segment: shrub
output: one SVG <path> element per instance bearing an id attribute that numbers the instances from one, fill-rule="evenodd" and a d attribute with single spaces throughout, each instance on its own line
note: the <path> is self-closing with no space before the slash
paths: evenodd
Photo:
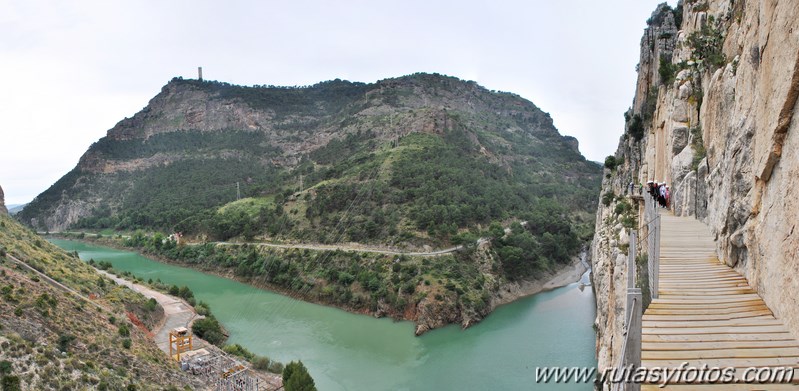
<path id="1" fill-rule="evenodd" d="M 0 362 L 0 375 L 3 375 L 11 373 L 12 367 L 12 362 L 5 360 L 1 361 Z"/>
<path id="2" fill-rule="evenodd" d="M 257 356 L 252 360 L 253 368 L 257 370 L 265 371 L 269 370 L 269 368 L 271 361 L 268 357 L 261 356 Z"/>
<path id="3" fill-rule="evenodd" d="M 130 349 L 132 345 L 132 343 L 131 339 L 127 338 L 124 338 L 122 342 L 122 346 L 126 349 Z"/>
<path id="4" fill-rule="evenodd" d="M 251 352 L 239 344 L 234 344 L 230 345 L 226 345 L 223 349 L 226 353 L 238 356 L 251 361 L 254 359 L 255 355 Z"/>
<path id="5" fill-rule="evenodd" d="M 635 114 L 630 121 L 630 126 L 626 129 L 635 141 L 641 141 L 642 138 L 644 138 L 644 121 L 639 114 Z"/>
<path id="6" fill-rule="evenodd" d="M 655 111 L 657 107 L 658 89 L 656 88 L 650 88 L 649 92 L 648 92 L 642 107 L 642 115 L 641 117 L 644 122 L 650 122 L 653 120 Z"/>
<path id="7" fill-rule="evenodd" d="M 21 390 L 21 383 L 19 377 L 10 375 L 2 376 L 2 382 L 1 380 L 2 385 L 1 389 L 4 391 L 17 391 Z"/>
<path id="8" fill-rule="evenodd" d="M 284 386 L 286 391 L 315 391 L 316 389 L 314 381 L 301 361 L 295 362 L 291 361 L 283 370 L 283 378 Z"/>
<path id="9" fill-rule="evenodd" d="M 627 202 L 626 201 L 622 201 L 617 204 L 615 208 L 614 213 L 618 215 L 626 213 L 632 209 L 631 205 Z"/>
<path id="10" fill-rule="evenodd" d="M 121 324 L 118 328 L 118 333 L 120 336 L 127 337 L 130 335 L 130 332 L 128 328 L 125 324 Z"/>
<path id="11" fill-rule="evenodd" d="M 687 43 L 691 48 L 696 59 L 702 61 L 706 68 L 712 71 L 726 64 L 727 60 L 722 52 L 723 38 L 721 29 L 717 27 L 713 16 L 709 16 L 708 20 L 700 30 L 692 33 L 688 36 Z"/>
<path id="12" fill-rule="evenodd" d="M 695 127 L 691 128 L 690 132 L 692 137 L 691 144 L 694 154 L 692 161 L 692 168 L 695 172 L 697 170 L 700 162 L 705 158 L 706 154 L 706 150 L 704 146 L 702 135 L 702 129 L 699 125 Z"/>
<path id="13" fill-rule="evenodd" d="M 212 344 L 219 346 L 223 343 L 226 338 L 222 332 L 221 326 L 214 316 L 209 316 L 208 317 L 195 321 L 192 325 L 192 332 L 196 335 Z"/>
<path id="14" fill-rule="evenodd" d="M 661 84 L 666 85 L 671 85 L 674 81 L 676 76 L 677 66 L 669 60 L 665 58 L 661 57 L 659 67 L 659 73 Z"/>
<path id="15" fill-rule="evenodd" d="M 58 341 L 58 346 L 59 350 L 63 352 L 67 352 L 72 341 L 73 341 L 77 338 L 75 336 L 67 334 L 64 334 L 59 336 Z"/>
<path id="16" fill-rule="evenodd" d="M 614 171 L 617 165 L 617 164 L 615 156 L 611 155 L 607 156 L 604 162 L 604 167 L 609 169 Z"/>

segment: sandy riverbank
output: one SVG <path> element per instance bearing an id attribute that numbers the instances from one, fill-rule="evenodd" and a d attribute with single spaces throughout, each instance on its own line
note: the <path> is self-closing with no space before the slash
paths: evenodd
<path id="1" fill-rule="evenodd" d="M 513 282 L 509 282 L 501 286 L 497 294 L 492 301 L 492 307 L 510 303 L 514 301 L 537 293 L 562 287 L 580 280 L 582 276 L 588 269 L 585 263 L 579 257 L 575 257 L 571 264 L 564 268 L 558 271 L 534 280 Z"/>

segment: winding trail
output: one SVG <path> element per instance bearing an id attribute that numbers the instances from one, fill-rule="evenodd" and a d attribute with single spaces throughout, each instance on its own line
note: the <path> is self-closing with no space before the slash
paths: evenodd
<path id="1" fill-rule="evenodd" d="M 220 241 L 218 242 L 207 242 L 219 246 L 235 246 L 244 245 L 288 249 L 302 249 L 326 251 L 364 252 L 390 255 L 432 257 L 449 254 L 463 249 L 463 245 L 460 245 L 442 249 L 429 251 L 404 251 L 378 247 L 373 247 L 356 243 L 342 244 L 333 244 L 329 245 L 314 243 L 305 243 L 290 244 L 262 242 L 236 242 Z M 60 234 L 77 235 L 81 234 L 98 236 L 94 233 L 64 231 L 51 233 L 39 232 L 40 235 L 51 234 Z M 488 238 L 479 238 L 475 244 L 479 245 L 489 240 Z M 186 245 L 197 245 L 201 243 L 187 242 Z M 123 238 L 131 238 L 127 235 L 119 235 Z M 504 230 L 510 232 L 509 227 Z"/>
<path id="2" fill-rule="evenodd" d="M 428 252 L 406 252 L 395 250 L 383 249 L 358 245 L 335 245 L 313 244 L 278 244 L 262 242 L 210 242 L 220 246 L 249 245 L 256 246 L 289 249 L 303 249 L 329 251 L 364 252 L 394 255 L 419 256 L 426 256 L 430 257 L 443 255 L 452 253 L 463 248 L 462 245 L 452 247 Z M 481 239 L 478 244 L 483 240 Z"/>
<path id="3" fill-rule="evenodd" d="M 194 309 L 182 300 L 147 287 L 116 276 L 103 270 L 97 270 L 100 274 L 113 280 L 119 285 L 125 286 L 141 294 L 146 297 L 155 299 L 164 309 L 164 318 L 162 322 L 151 331 L 158 347 L 167 354 L 169 353 L 169 331 L 178 327 L 184 327 L 189 328 L 190 323 L 198 317 Z M 205 342 L 198 338 L 194 338 L 194 345 L 198 347 L 205 347 Z"/>

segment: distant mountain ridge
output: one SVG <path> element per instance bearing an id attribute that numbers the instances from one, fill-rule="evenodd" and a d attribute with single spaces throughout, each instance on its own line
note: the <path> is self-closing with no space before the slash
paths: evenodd
<path id="1" fill-rule="evenodd" d="M 99 228 L 157 228 L 220 237 L 263 235 L 326 242 L 346 241 L 430 244 L 449 240 L 457 231 L 530 212 L 536 204 L 554 202 L 589 221 L 595 207 L 590 197 L 599 184 L 600 168 L 580 155 L 576 139 L 558 134 L 549 115 L 518 95 L 490 91 L 472 82 L 435 74 L 416 74 L 367 84 L 336 80 L 300 88 L 256 86 L 244 87 L 219 82 L 173 79 L 137 115 L 123 120 L 89 148 L 75 168 L 28 205 L 18 218 L 39 229 L 58 231 L 74 225 Z M 260 209 L 235 210 L 237 214 L 220 218 L 216 208 L 236 200 L 237 195 L 261 199 Z M 348 233 L 333 229 L 343 223 Z"/>
<path id="2" fill-rule="evenodd" d="M 8 204 L 10 205 L 6 205 L 6 206 L 8 210 L 8 214 L 13 215 L 14 215 L 20 212 L 27 204 Z"/>

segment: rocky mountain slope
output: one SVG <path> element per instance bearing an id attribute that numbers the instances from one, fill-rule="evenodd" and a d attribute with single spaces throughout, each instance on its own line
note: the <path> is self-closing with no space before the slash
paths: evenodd
<path id="1" fill-rule="evenodd" d="M 798 280 L 794 277 L 799 267 L 795 254 L 799 241 L 794 232 L 794 217 L 799 211 L 794 195 L 799 161 L 791 154 L 799 140 L 799 124 L 794 115 L 799 95 L 799 9 L 794 2 L 756 2 L 736 0 L 684 0 L 674 11 L 663 3 L 653 14 L 641 42 L 641 56 L 636 94 L 617 152 L 606 170 L 596 222 L 596 235 L 592 247 L 595 285 L 598 309 L 596 324 L 598 330 L 597 351 L 600 368 L 615 364 L 620 347 L 624 308 L 625 266 L 627 240 L 626 227 L 636 228 L 635 214 L 624 207 L 627 184 L 653 180 L 668 183 L 672 190 L 672 209 L 676 215 L 694 215 L 709 225 L 716 237 L 719 258 L 742 273 L 763 298 L 776 316 L 784 321 L 795 335 L 799 337 Z"/>
<path id="2" fill-rule="evenodd" d="M 540 281 L 568 266 L 592 234 L 594 203 L 602 168 L 580 155 L 575 138 L 560 136 L 548 114 L 516 95 L 486 90 L 475 83 L 435 74 L 417 74 L 365 84 L 337 80 L 299 88 L 263 86 L 245 87 L 216 82 L 174 79 L 135 117 L 121 121 L 85 153 L 77 167 L 29 204 L 17 218 L 42 230 L 59 231 L 68 227 L 160 230 L 167 235 L 135 235 L 127 243 L 155 256 L 230 275 L 251 283 L 354 311 L 417 321 L 417 333 L 454 322 L 469 326 L 490 312 L 520 281 Z M 421 250 L 465 244 L 464 251 L 432 259 L 310 250 L 259 250 L 245 246 L 221 250 L 212 245 L 183 246 L 163 239 L 178 230 L 194 243 L 211 240 L 322 243 L 355 242 L 396 249 Z"/>
<path id="3" fill-rule="evenodd" d="M 419 74 L 365 84 L 337 80 L 299 88 L 262 86 L 242 87 L 219 82 L 173 79 L 140 113 L 119 123 L 85 153 L 77 167 L 29 204 L 18 218 L 42 230 L 59 231 L 71 226 L 103 228 L 176 230 L 220 238 L 259 235 L 326 242 L 347 241 L 425 245 L 445 242 L 460 231 L 530 212 L 539 200 L 555 200 L 587 227 L 595 207 L 590 200 L 598 184 L 600 168 L 580 156 L 575 138 L 559 136 L 550 117 L 528 101 L 512 94 L 488 91 L 477 84 L 439 75 Z M 255 207 L 217 209 L 238 197 L 255 197 Z"/>
<path id="4" fill-rule="evenodd" d="M 128 317 L 133 316 L 145 326 L 152 328 L 163 314 L 163 309 L 148 306 L 144 297 L 101 276 L 78 258 L 53 246 L 5 215 L 0 215 L 0 375 L 3 379 L 4 389 L 47 389 L 123 389 L 158 390 L 183 388 L 183 384 L 201 387 L 179 370 L 138 327 L 128 322 Z M 14 259 L 18 259 L 49 275 L 56 281 L 84 296 L 96 295 L 97 299 L 90 303 L 65 292 L 32 271 L 18 264 Z"/>

